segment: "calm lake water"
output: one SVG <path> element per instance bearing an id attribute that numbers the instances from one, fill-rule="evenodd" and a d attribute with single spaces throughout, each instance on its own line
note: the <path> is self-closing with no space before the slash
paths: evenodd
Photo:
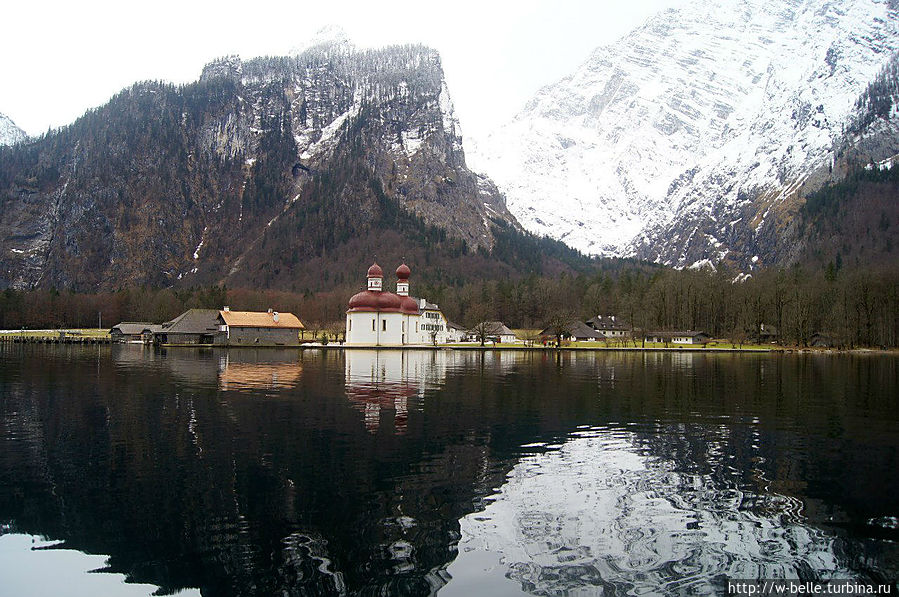
<path id="1" fill-rule="evenodd" d="M 856 579 L 893 583 L 899 576 L 899 357 L 889 356 L 583 352 L 579 353 L 431 351 L 161 350 L 139 346 L 6 346 L 0 352 L 0 595 L 273 595 L 340 594 L 395 595 L 719 594 L 732 578 Z"/>

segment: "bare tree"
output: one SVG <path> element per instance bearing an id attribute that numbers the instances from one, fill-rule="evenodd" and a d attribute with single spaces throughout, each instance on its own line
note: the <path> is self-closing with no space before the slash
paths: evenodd
<path id="1" fill-rule="evenodd" d="M 557 347 L 561 346 L 563 336 L 570 335 L 573 325 L 576 321 L 576 314 L 570 309 L 564 308 L 549 314 L 545 321 L 545 328 L 549 334 L 555 336 Z"/>
<path id="2" fill-rule="evenodd" d="M 487 319 L 489 315 L 486 306 L 482 303 L 474 303 L 468 310 L 467 316 L 468 322 L 468 330 L 473 333 L 480 343 L 484 347 L 486 339 L 489 337 L 491 330 L 491 324 Z"/>
<path id="3" fill-rule="evenodd" d="M 529 329 L 524 331 L 522 335 L 524 342 L 526 346 L 533 346 L 540 338 L 540 334 L 538 330 Z"/>

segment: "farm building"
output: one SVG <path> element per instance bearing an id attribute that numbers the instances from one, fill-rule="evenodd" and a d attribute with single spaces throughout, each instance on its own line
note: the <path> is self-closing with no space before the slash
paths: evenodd
<path id="1" fill-rule="evenodd" d="M 298 346 L 299 332 L 305 327 L 296 316 L 290 313 L 281 313 L 271 310 L 263 312 L 232 311 L 227 307 L 218 312 L 217 322 L 220 332 L 224 333 L 226 344 L 230 346 Z"/>

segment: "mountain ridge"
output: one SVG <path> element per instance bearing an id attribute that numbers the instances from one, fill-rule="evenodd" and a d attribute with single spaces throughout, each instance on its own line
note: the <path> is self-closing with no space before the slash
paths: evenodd
<path id="1" fill-rule="evenodd" d="M 96 291 L 131 285 L 165 286 L 214 284 L 316 290 L 342 282 L 374 257 L 398 259 L 403 255 L 420 255 L 422 263 L 437 261 L 449 269 L 448 277 L 464 277 L 486 267 L 498 276 L 514 275 L 517 266 L 563 268 L 587 262 L 567 248 L 546 259 L 534 250 L 542 241 L 523 232 L 491 181 L 469 171 L 438 53 L 421 45 L 395 46 L 379 50 L 353 50 L 341 45 L 319 44 L 297 56 L 257 58 L 222 57 L 206 65 L 198 81 L 178 87 L 154 81 L 136 84 L 68 126 L 18 146 L 0 149 L 0 287 L 51 287 Z M 505 261 L 493 257 L 498 238 L 508 254 Z M 449 266 L 450 254 L 463 258 Z"/>
<path id="2" fill-rule="evenodd" d="M 738 4 L 695 2 L 657 15 L 613 45 L 598 48 L 580 68 L 559 83 L 545 87 L 510 123 L 475 145 L 474 167 L 488 172 L 505 194 L 511 211 L 528 230 L 558 238 L 588 253 L 636 257 L 679 267 L 725 259 L 744 269 L 768 262 L 769 238 L 785 224 L 772 217 L 781 203 L 815 170 L 824 164 L 854 110 L 853 103 L 899 45 L 899 18 L 895 1 L 857 0 L 836 3 L 822 0 L 756 1 Z"/>

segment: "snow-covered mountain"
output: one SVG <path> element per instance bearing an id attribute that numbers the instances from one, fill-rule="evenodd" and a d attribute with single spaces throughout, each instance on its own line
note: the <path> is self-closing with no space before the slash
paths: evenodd
<path id="1" fill-rule="evenodd" d="M 26 133 L 21 129 L 7 116 L 1 113 L 0 114 L 0 146 L 5 145 L 12 145 L 21 141 L 27 137 Z"/>
<path id="2" fill-rule="evenodd" d="M 726 258 L 744 265 L 764 261 L 769 248 L 760 239 L 770 239 L 783 220 L 778 220 L 806 178 L 832 159 L 832 151 L 856 111 L 855 101 L 899 48 L 899 3 L 895 0 L 703 0 L 661 13 L 614 44 L 600 48 L 572 75 L 541 90 L 513 120 L 477 143 L 469 152 L 469 164 L 488 173 L 506 194 L 510 210 L 525 227 L 594 254 L 631 255 L 680 266 Z"/>

